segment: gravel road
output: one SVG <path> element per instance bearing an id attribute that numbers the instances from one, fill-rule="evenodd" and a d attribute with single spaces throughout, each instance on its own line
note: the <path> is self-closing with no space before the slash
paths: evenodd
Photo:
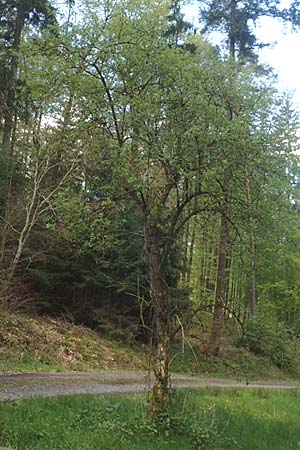
<path id="1" fill-rule="evenodd" d="M 5 401 L 22 399 L 32 397 L 51 397 L 86 394 L 127 394 L 146 393 L 149 389 L 151 385 L 149 381 L 148 376 L 142 373 L 118 372 L 73 373 L 43 373 L 21 374 L 0 374 L 0 401 Z M 256 388 L 289 389 L 300 389 L 300 383 L 264 381 L 255 381 L 249 383 L 227 379 L 202 377 L 191 377 L 174 375 L 172 378 L 172 386 L 180 388 L 216 387 L 229 388 Z"/>

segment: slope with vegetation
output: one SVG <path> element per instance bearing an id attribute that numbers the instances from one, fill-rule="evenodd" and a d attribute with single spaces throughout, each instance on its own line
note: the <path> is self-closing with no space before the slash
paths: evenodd
<path id="1" fill-rule="evenodd" d="M 21 372 L 59 370 L 94 370 L 117 369 L 142 370 L 145 366 L 145 356 L 138 348 L 132 349 L 117 341 L 100 336 L 93 331 L 83 326 L 75 326 L 62 319 L 45 318 L 16 314 L 1 313 L 0 318 L 0 370 L 5 372 L 14 371 Z"/>
<path id="2" fill-rule="evenodd" d="M 19 372 L 52 371 L 118 371 L 147 372 L 149 368 L 149 358 L 151 354 L 148 346 L 129 345 L 124 338 L 116 340 L 115 336 L 96 332 L 86 327 L 73 325 L 65 319 L 32 315 L 5 313 L 0 314 L 0 372 L 4 373 Z M 178 335 L 172 347 L 171 371 L 175 373 L 216 377 L 225 377 L 245 382 L 252 380 L 291 380 L 299 378 L 300 354 L 299 346 L 291 349 L 289 340 L 285 339 L 282 334 L 278 335 L 273 332 L 269 334 L 267 345 L 265 341 L 260 342 L 252 337 L 257 346 L 253 350 L 237 341 L 232 329 L 226 332 L 220 353 L 218 357 L 206 355 L 205 348 L 209 341 L 208 332 L 206 342 L 199 342 L 199 336 L 194 335 L 186 336 L 184 340 Z"/>

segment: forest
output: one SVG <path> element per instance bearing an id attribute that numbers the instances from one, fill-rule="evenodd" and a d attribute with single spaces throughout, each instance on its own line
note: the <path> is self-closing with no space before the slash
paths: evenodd
<path id="1" fill-rule="evenodd" d="M 259 49 L 269 44 L 257 41 L 254 24 L 262 17 L 273 17 L 298 31 L 300 23 L 300 1 L 295 0 L 286 8 L 281 8 L 279 0 L 210 0 L 198 2 L 199 29 L 185 20 L 180 0 L 83 0 L 2 0 L 0 4 L 0 137 L 2 145 L 0 156 L 0 310 L 14 312 L 34 312 L 42 316 L 62 316 L 104 334 L 114 334 L 127 343 L 149 346 L 155 379 L 151 409 L 153 417 L 168 403 L 172 345 L 179 336 L 185 338 L 189 331 L 201 340 L 205 329 L 203 352 L 217 357 L 221 349 L 224 330 L 231 326 L 241 345 L 257 354 L 268 354 L 279 367 L 286 369 L 300 359 L 300 252 L 299 117 L 290 96 L 277 90 L 274 70 L 259 63 Z M 223 35 L 219 46 L 210 44 L 209 36 L 217 32 Z"/>

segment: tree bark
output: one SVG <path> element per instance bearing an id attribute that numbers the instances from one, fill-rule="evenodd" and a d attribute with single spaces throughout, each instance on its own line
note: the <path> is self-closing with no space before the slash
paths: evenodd
<path id="1" fill-rule="evenodd" d="M 153 388 L 150 408 L 149 413 L 151 417 L 155 417 L 166 408 L 169 398 L 170 374 L 169 376 L 170 353 L 170 325 L 171 313 L 169 292 L 165 278 L 164 269 L 161 265 L 161 250 L 159 244 L 159 232 L 157 226 L 147 223 L 145 227 L 145 244 L 149 275 L 151 301 L 153 322 L 152 326 L 153 334 L 153 368 L 155 380 Z"/>
<path id="2" fill-rule="evenodd" d="M 216 291 L 215 303 L 211 336 L 210 344 L 209 349 L 209 353 L 213 355 L 218 355 L 220 348 L 222 334 L 223 330 L 224 320 L 224 309 L 227 277 L 226 270 L 226 266 L 228 246 L 227 224 L 224 215 L 222 215 L 221 222 L 221 233 L 219 247 L 219 254 L 217 274 Z"/>
<path id="3" fill-rule="evenodd" d="M 185 227 L 184 226 L 182 243 L 183 247 L 182 270 L 181 277 L 181 288 L 185 288 L 187 284 L 187 280 L 188 274 L 187 276 L 188 270 L 188 246 L 190 230 L 190 224 L 188 221 Z"/>
<path id="4" fill-rule="evenodd" d="M 236 53 L 236 11 L 237 1 L 235 0 L 230 0 L 230 6 L 229 4 L 230 10 L 230 18 L 229 37 L 229 51 L 230 57 L 235 61 Z"/>
<path id="5" fill-rule="evenodd" d="M 14 125 L 15 109 L 16 90 L 18 75 L 19 57 L 18 53 L 20 48 L 21 35 L 24 27 L 25 15 L 25 11 L 24 2 L 21 1 L 18 8 L 17 13 L 15 26 L 14 37 L 12 48 L 11 64 L 10 68 L 5 109 L 4 114 L 3 141 L 2 140 L 3 152 L 6 158 L 12 157 L 13 150 L 12 145 L 12 134 Z"/>
<path id="6" fill-rule="evenodd" d="M 190 285 L 192 271 L 193 263 L 194 251 L 196 235 L 196 224 L 194 221 L 193 225 L 191 239 L 189 242 L 189 253 L 188 257 L 187 274 L 186 287 L 188 288 Z"/>
<path id="7" fill-rule="evenodd" d="M 228 280 L 228 269 L 227 271 L 229 241 L 228 232 L 228 219 L 227 221 L 228 206 L 227 191 L 231 176 L 231 170 L 227 167 L 224 171 L 223 185 L 224 195 L 220 229 L 219 253 L 217 273 L 216 290 L 215 302 L 213 319 L 211 336 L 209 348 L 209 353 L 216 356 L 219 352 L 220 348 L 224 322 L 224 307 L 226 300 L 226 288 Z"/>
<path id="8" fill-rule="evenodd" d="M 254 233 L 252 228 L 253 222 L 251 215 L 251 203 L 252 205 L 250 177 L 251 176 L 247 175 L 246 182 L 246 191 L 248 207 L 250 212 L 250 219 L 249 217 L 250 225 L 250 230 L 249 249 L 250 261 L 249 276 L 250 280 L 249 287 L 249 306 L 250 316 L 255 316 L 256 312 L 256 280 L 255 247 L 255 240 Z"/>
<path id="9" fill-rule="evenodd" d="M 249 309 L 251 317 L 255 316 L 256 312 L 256 285 L 255 254 L 255 245 L 253 233 L 251 233 L 250 242 L 250 276 L 249 297 Z"/>

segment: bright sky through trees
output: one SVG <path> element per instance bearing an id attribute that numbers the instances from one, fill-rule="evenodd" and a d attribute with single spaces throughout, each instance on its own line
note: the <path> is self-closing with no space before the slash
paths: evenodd
<path id="1" fill-rule="evenodd" d="M 300 31 L 292 30 L 291 26 L 282 24 L 276 19 L 266 17 L 258 21 L 256 25 L 256 34 L 261 42 L 273 44 L 260 51 L 260 61 L 273 67 L 278 75 L 278 81 L 280 89 L 291 92 L 293 96 L 295 104 L 300 108 L 300 61 L 298 54 L 300 47 Z M 183 9 L 188 20 L 197 26 L 199 13 L 199 2 L 195 0 L 187 1 Z M 281 0 L 281 8 L 288 8 L 292 0 Z M 66 10 L 67 15 L 67 7 L 60 1 L 55 2 L 61 10 Z"/>
<path id="2" fill-rule="evenodd" d="M 260 61 L 273 67 L 278 75 L 279 85 L 280 89 L 287 90 L 294 94 L 294 100 L 298 107 L 300 106 L 300 60 L 298 56 L 300 45 L 300 30 L 293 31 L 289 25 L 280 24 L 278 20 L 270 18 L 262 18 L 256 25 L 256 34 L 261 42 L 270 43 L 274 43 L 270 47 L 266 47 L 260 51 Z M 187 17 L 192 23 L 197 24 L 198 20 L 198 8 L 197 1 L 187 6 L 183 7 Z M 288 7 L 292 1 L 284 0 L 281 3 L 282 8 Z"/>

